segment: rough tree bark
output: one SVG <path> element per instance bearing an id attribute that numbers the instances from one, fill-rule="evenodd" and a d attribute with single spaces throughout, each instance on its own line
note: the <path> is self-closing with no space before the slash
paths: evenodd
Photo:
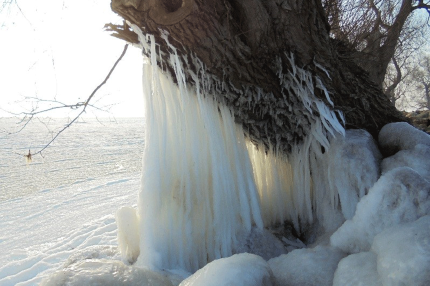
<path id="1" fill-rule="evenodd" d="M 180 54 L 186 58 L 195 55 L 204 63 L 208 72 L 224 83 L 222 90 L 217 90 L 217 95 L 223 97 L 224 102 L 233 108 L 236 120 L 241 123 L 252 140 L 266 143 L 281 143 L 281 150 L 288 152 L 294 144 L 299 143 L 309 133 L 312 117 L 316 114 L 307 112 L 296 91 L 284 89 L 279 80 L 280 68 L 284 74 L 294 69 L 289 58 L 293 53 L 296 65 L 308 71 L 314 78 L 319 77 L 327 89 L 334 104 L 332 108 L 344 112 L 347 128 L 363 128 L 375 135 L 382 126 L 389 122 L 404 120 L 402 116 L 377 86 L 369 78 L 368 74 L 354 63 L 350 56 L 352 52 L 340 42 L 330 39 L 328 26 L 320 0 L 291 0 L 287 1 L 275 0 L 113 0 L 111 5 L 113 10 L 125 19 L 138 26 L 145 32 L 154 35 L 162 53 L 169 54 L 169 47 L 161 37 L 161 31 L 167 31 L 170 44 L 174 45 Z M 131 41 L 137 41 L 137 37 L 133 35 L 127 27 L 122 28 L 110 26 L 117 31 L 118 37 Z M 330 106 L 322 89 L 313 81 L 316 96 Z M 189 83 L 194 84 L 188 71 L 196 68 L 183 60 Z M 159 65 L 166 66 L 167 59 Z M 263 97 L 256 96 L 259 92 Z"/>

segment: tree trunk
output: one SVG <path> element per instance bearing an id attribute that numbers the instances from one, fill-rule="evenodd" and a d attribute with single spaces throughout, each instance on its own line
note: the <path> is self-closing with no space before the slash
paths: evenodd
<path id="1" fill-rule="evenodd" d="M 296 66 L 305 70 L 310 75 L 313 94 L 333 110 L 342 111 L 345 117 L 347 128 L 363 128 L 376 135 L 380 128 L 387 123 L 404 119 L 378 87 L 369 78 L 368 74 L 354 63 L 351 51 L 340 42 L 330 39 L 328 26 L 320 0 L 303 1 L 299 0 L 282 1 L 278 0 L 113 0 L 111 5 L 113 10 L 129 22 L 138 26 L 146 33 L 154 35 L 163 55 L 160 66 L 167 67 L 172 74 L 173 69 L 168 60 L 168 56 L 171 51 L 164 35 L 168 33 L 167 41 L 176 48 L 184 67 L 188 83 L 192 85 L 196 84 L 192 79 L 192 74 L 196 72 L 196 68 L 192 63 L 192 55 L 198 58 L 206 68 L 206 72 L 222 85 L 213 85 L 213 93 L 222 98 L 223 102 L 232 107 L 236 120 L 241 123 L 252 140 L 269 144 L 280 144 L 282 151 L 288 152 L 294 144 L 301 142 L 309 132 L 314 117 L 319 115 L 315 107 L 310 111 L 304 104 L 299 91 L 294 88 L 288 88 L 280 82 L 281 75 L 289 75 L 290 80 L 306 85 L 302 76 L 295 73 Z M 120 30 L 118 37 L 128 40 L 133 40 L 128 29 Z M 326 88 L 330 97 L 325 96 Z"/>

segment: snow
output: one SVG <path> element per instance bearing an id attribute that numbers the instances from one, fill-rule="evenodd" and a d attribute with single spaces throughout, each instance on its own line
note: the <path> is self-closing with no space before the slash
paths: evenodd
<path id="1" fill-rule="evenodd" d="M 409 167 L 413 169 L 425 179 L 430 182 L 430 145 L 418 144 L 413 147 L 414 148 L 399 151 L 395 155 L 385 158 L 382 162 L 381 168 L 383 174 L 395 168 L 405 166 Z"/>
<path id="2" fill-rule="evenodd" d="M 67 260 L 71 261 L 80 259 L 76 253 L 82 251 L 81 255 L 85 257 L 84 253 L 100 258 L 107 257 L 121 260 L 117 247 L 117 228 L 114 213 L 121 205 L 125 206 L 136 199 L 136 193 L 139 187 L 139 178 L 136 176 L 114 181 L 110 181 L 105 178 L 85 181 L 66 187 L 61 187 L 49 190 L 43 190 L 22 198 L 13 199 L 0 202 L 0 268 L 0 285 L 37 285 L 43 278 L 48 276 L 56 269 L 63 266 Z"/>
<path id="3" fill-rule="evenodd" d="M 413 222 L 386 229 L 376 236 L 372 245 L 372 250 L 377 256 L 377 269 L 383 285 L 390 285 L 394 286 L 401 285 L 430 285 L 430 216 L 424 216 Z"/>
<path id="4" fill-rule="evenodd" d="M 385 125 L 381 130 L 378 137 L 378 141 L 380 145 L 382 153 L 388 155 L 392 155 L 401 150 L 413 149 L 417 144 L 422 144 L 430 146 L 430 135 L 422 131 L 417 129 L 409 124 L 405 122 L 398 122 Z"/>
<path id="5" fill-rule="evenodd" d="M 41 286 L 73 285 L 104 286 L 114 286 L 118 285 L 137 286 L 143 285 L 160 286 L 174 286 L 166 274 L 145 269 L 127 266 L 123 262 L 101 259 L 89 259 L 87 260 L 80 261 L 55 273 L 41 282 Z"/>
<path id="6" fill-rule="evenodd" d="M 313 286 L 311 285 L 327 286 L 332 285 L 333 277 L 339 261 L 346 255 L 339 250 L 332 247 L 322 246 L 318 246 L 314 248 L 299 249 L 294 250 L 291 252 L 269 260 L 268 262 L 279 285 L 298 286 Z"/>
<path id="7" fill-rule="evenodd" d="M 231 285 L 240 286 L 275 286 L 276 284 L 273 277 L 272 272 L 267 262 L 259 256 L 246 253 L 238 254 L 229 257 L 216 260 L 208 264 L 204 267 L 182 282 L 179 286 L 199 286 L 203 285 L 208 286 Z"/>
<path id="8" fill-rule="evenodd" d="M 360 252 L 362 253 L 353 254 L 348 256 L 344 258 L 339 262 L 338 267 L 335 273 L 333 281 L 333 286 L 382 286 L 382 283 L 380 281 L 377 269 L 376 254 L 372 252 Z"/>

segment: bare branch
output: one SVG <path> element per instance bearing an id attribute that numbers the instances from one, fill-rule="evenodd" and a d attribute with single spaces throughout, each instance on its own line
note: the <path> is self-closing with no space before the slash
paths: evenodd
<path id="1" fill-rule="evenodd" d="M 23 118 L 27 118 L 25 123 L 21 130 L 29 123 L 34 116 L 41 113 L 50 111 L 61 108 L 69 108 L 76 109 L 83 108 L 74 118 L 55 134 L 49 142 L 41 149 L 35 152 L 32 152 L 29 150 L 28 154 L 24 155 L 28 161 L 31 161 L 31 157 L 41 153 L 56 140 L 59 135 L 61 134 L 75 122 L 78 120 L 83 113 L 85 113 L 88 106 L 94 107 L 90 102 L 93 98 L 97 92 L 108 80 L 118 64 L 124 56 L 126 52 L 128 47 L 128 42 L 124 47 L 124 48 L 120 56 L 116 61 L 103 81 L 97 86 L 86 100 L 85 102 L 80 102 L 73 105 L 69 105 L 59 102 L 55 102 L 62 105 L 58 106 L 42 110 L 43 111 L 35 111 L 27 113 L 21 113 L 26 116 Z M 52 102 L 49 100 L 43 100 L 41 101 Z"/>
<path id="2" fill-rule="evenodd" d="M 387 88 L 385 93 L 392 98 L 392 102 L 394 103 L 393 98 L 394 100 L 394 91 L 395 89 L 401 81 L 402 79 L 402 72 L 400 67 L 395 57 L 393 57 L 392 60 L 396 70 L 396 76 L 394 80 L 391 85 Z"/>

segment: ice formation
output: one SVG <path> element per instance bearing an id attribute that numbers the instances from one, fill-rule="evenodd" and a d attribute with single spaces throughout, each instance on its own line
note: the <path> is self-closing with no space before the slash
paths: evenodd
<path id="1" fill-rule="evenodd" d="M 268 262 L 279 285 L 300 286 L 311 286 L 315 285 L 324 286 L 331 286 L 333 281 L 333 276 L 339 262 L 345 255 L 342 251 L 332 247 L 322 246 L 318 246 L 312 249 L 298 249 L 286 254 L 270 260 Z"/>
<path id="2" fill-rule="evenodd" d="M 378 139 L 382 152 L 387 155 L 392 155 L 401 150 L 413 149 L 417 144 L 422 144 L 430 146 L 430 136 L 424 132 L 415 128 L 409 124 L 405 122 L 397 122 L 385 125 L 381 130 L 379 134 Z"/>
<path id="3" fill-rule="evenodd" d="M 359 285 L 368 286 L 382 286 L 379 277 L 377 269 L 376 256 L 373 252 L 360 252 L 362 253 L 353 254 L 346 257 L 342 259 L 339 263 L 334 276 L 333 282 L 333 286 L 355 286 Z"/>
<path id="4" fill-rule="evenodd" d="M 430 182 L 430 145 L 418 144 L 413 147 L 413 148 L 405 150 L 401 150 L 394 155 L 384 159 L 381 164 L 382 174 L 387 172 L 398 167 L 406 166 L 411 168 L 419 174 L 425 179 Z"/>
<path id="5" fill-rule="evenodd" d="M 271 270 L 267 262 L 259 256 L 246 253 L 232 255 L 231 257 L 219 259 L 210 263 L 182 282 L 179 286 L 199 286 L 203 285 L 208 286 L 231 285 L 240 286 L 275 286 L 276 284 Z"/>
<path id="6" fill-rule="evenodd" d="M 213 260 L 230 256 L 241 248 L 241 241 L 250 235 L 253 230 L 290 220 L 298 230 L 317 221 L 324 225 L 324 218 L 337 217 L 337 227 L 345 219 L 341 209 L 342 203 L 344 214 L 350 215 L 355 208 L 355 201 L 351 206 L 336 199 L 338 195 L 361 197 L 366 191 L 360 186 L 355 189 L 346 183 L 345 188 L 338 188 L 327 195 L 326 187 L 330 178 L 324 170 L 325 163 L 333 167 L 339 159 L 331 160 L 329 153 L 331 139 L 346 134 L 336 114 L 314 95 L 314 88 L 320 88 L 330 102 L 328 93 L 320 80 L 294 64 L 294 56 L 289 57 L 294 70 L 284 73 L 279 71 L 280 84 L 287 90 L 294 90 L 299 96 L 313 121 L 310 133 L 303 143 L 295 146 L 289 156 L 278 154 L 276 146 L 271 146 L 268 151 L 262 146 L 255 146 L 247 140 L 241 127 L 235 124 L 232 113 L 219 96 L 210 93 L 210 85 L 215 84 L 197 59 L 193 59 L 193 66 L 197 67 L 197 73 L 190 72 L 195 84 L 195 89 L 187 86 L 184 72 L 175 48 L 170 45 L 166 33 L 162 36 L 171 49 L 170 64 L 175 73 L 175 80 L 157 67 L 158 49 L 153 36 L 142 34 L 138 27 L 133 26 L 139 37 L 143 49 L 150 55 L 144 66 L 144 87 L 146 115 L 144 165 L 138 209 L 140 244 L 140 254 L 137 260 L 137 265 L 155 268 L 178 268 L 195 271 Z"/>
<path id="7" fill-rule="evenodd" d="M 399 167 L 388 172 L 380 178 L 370 190 L 368 194 L 359 201 L 355 215 L 351 220 L 347 220 L 331 237 L 331 244 L 339 248 L 348 253 L 356 253 L 364 251 L 369 251 L 375 236 L 387 228 L 408 222 L 413 222 L 422 216 L 430 214 L 430 183 L 424 179 L 415 171 L 407 167 Z"/>
<path id="8" fill-rule="evenodd" d="M 139 222 L 139 218 L 137 213 L 135 209 L 130 207 L 122 207 L 117 211 L 116 216 L 116 221 L 118 229 L 118 244 L 120 252 L 124 260 L 130 263 L 134 263 L 137 259 L 140 253 L 140 237 L 139 232 L 135 231 L 138 229 Z"/>
<path id="9" fill-rule="evenodd" d="M 377 270 L 383 285 L 430 285 L 430 216 L 424 216 L 413 222 L 386 229 L 376 236 L 372 245 L 372 250 L 377 256 Z"/>

